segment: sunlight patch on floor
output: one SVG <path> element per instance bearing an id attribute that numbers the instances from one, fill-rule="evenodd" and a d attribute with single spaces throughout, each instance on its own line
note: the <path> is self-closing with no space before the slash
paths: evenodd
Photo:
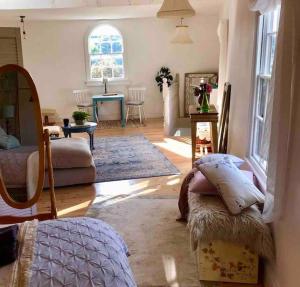
<path id="1" fill-rule="evenodd" d="M 169 151 L 187 159 L 191 158 L 191 149 L 190 145 L 187 144 L 173 139 L 168 138 L 164 138 L 164 141 L 162 142 L 157 142 L 153 143 L 153 144 L 158 146 Z"/>
<path id="2" fill-rule="evenodd" d="M 173 257 L 169 255 L 163 255 L 162 258 L 164 268 L 166 279 L 168 283 L 168 286 L 175 287 L 179 287 L 179 284 L 177 280 L 177 274 L 176 265 L 174 257 Z"/>
<path id="3" fill-rule="evenodd" d="M 59 211 L 58 212 L 58 217 L 64 216 L 68 214 L 79 210 L 84 209 L 88 207 L 90 205 L 91 201 L 85 201 L 85 202 L 63 209 Z"/>

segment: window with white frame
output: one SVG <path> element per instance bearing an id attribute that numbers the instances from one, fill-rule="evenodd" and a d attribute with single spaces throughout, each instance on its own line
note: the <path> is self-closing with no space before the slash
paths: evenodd
<path id="1" fill-rule="evenodd" d="M 257 163 L 261 170 L 265 173 L 267 169 L 267 156 L 266 151 L 262 148 L 264 139 L 263 135 L 265 126 L 266 113 L 268 109 L 268 105 L 269 89 L 275 55 L 280 13 L 280 7 L 274 11 L 260 16 L 259 23 L 257 54 L 255 89 L 255 95 L 253 108 L 252 135 L 252 139 L 250 155 L 253 160 Z"/>
<path id="2" fill-rule="evenodd" d="M 109 25 L 101 25 L 92 30 L 92 31 L 89 35 L 87 41 L 88 41 L 87 46 L 88 44 L 87 66 L 88 80 L 93 81 L 101 81 L 104 79 L 115 80 L 119 80 L 124 79 L 124 47 L 122 35 L 120 33 L 117 29 Z"/>

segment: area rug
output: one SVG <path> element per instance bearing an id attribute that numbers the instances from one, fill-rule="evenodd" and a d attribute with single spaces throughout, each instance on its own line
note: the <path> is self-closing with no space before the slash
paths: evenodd
<path id="1" fill-rule="evenodd" d="M 178 214 L 176 194 L 173 198 L 154 197 L 146 198 L 145 196 L 132 198 L 122 194 L 122 190 L 118 190 L 110 200 L 106 198 L 101 201 L 101 196 L 96 197 L 95 201 L 88 211 L 87 216 L 100 219 L 112 225 L 123 237 L 129 248 L 131 255 L 129 259 L 138 287 L 192 287 L 201 286 L 198 279 L 195 257 L 190 248 L 188 231 L 185 225 L 174 220 Z"/>
<path id="2" fill-rule="evenodd" d="M 102 182 L 132 179 L 162 176 L 180 174 L 179 170 L 161 153 L 155 145 L 154 145 L 142 135 L 135 136 L 111 137 L 95 138 L 94 144 L 95 148 L 93 152 L 93 157 L 95 164 L 97 173 L 96 178 L 96 182 Z"/>
<path id="3" fill-rule="evenodd" d="M 121 121 L 119 120 L 102 120 L 98 122 L 98 129 L 102 129 L 100 130 L 107 129 L 116 129 L 121 128 Z M 133 120 L 128 120 L 128 122 L 126 124 L 126 128 L 137 128 L 145 126 L 144 124 L 140 124 L 140 123 L 139 119 L 135 119 Z"/>

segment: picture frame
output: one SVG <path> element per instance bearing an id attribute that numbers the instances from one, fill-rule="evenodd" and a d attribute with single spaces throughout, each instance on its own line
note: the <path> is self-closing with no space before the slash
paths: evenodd
<path id="1" fill-rule="evenodd" d="M 218 73 L 213 73 L 215 72 L 208 73 L 196 72 L 194 73 L 185 73 L 184 84 L 184 117 L 189 117 L 189 106 L 192 105 L 196 105 L 197 103 L 197 99 L 194 95 L 194 89 L 195 87 L 200 85 L 201 80 L 212 85 L 213 89 L 219 88 L 218 87 Z"/>

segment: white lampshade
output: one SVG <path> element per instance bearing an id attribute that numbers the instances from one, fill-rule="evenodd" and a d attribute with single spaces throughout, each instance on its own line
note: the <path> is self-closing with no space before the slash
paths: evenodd
<path id="1" fill-rule="evenodd" d="M 164 1 L 160 9 L 157 14 L 157 17 L 163 18 L 164 17 L 186 17 L 193 16 L 195 15 L 195 11 L 191 5 L 190 4 L 188 0 L 164 0 Z"/>
<path id="2" fill-rule="evenodd" d="M 171 43 L 178 44 L 192 44 L 193 42 L 189 34 L 189 29 L 188 31 L 189 26 L 185 25 L 178 25 L 177 27 L 176 25 L 176 30 L 175 35 L 171 42 Z"/>

